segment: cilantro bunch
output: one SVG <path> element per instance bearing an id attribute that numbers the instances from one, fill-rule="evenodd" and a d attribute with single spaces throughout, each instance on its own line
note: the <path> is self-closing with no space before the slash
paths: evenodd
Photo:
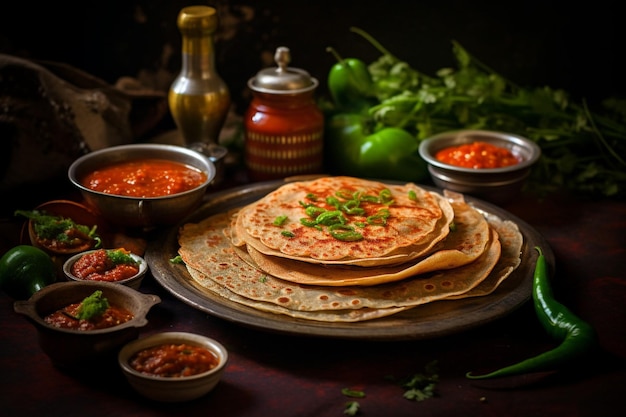
<path id="1" fill-rule="evenodd" d="M 610 97 L 602 103 L 602 112 L 591 110 L 585 100 L 576 103 L 566 91 L 549 87 L 523 88 L 492 70 L 469 53 L 457 42 L 453 42 L 453 52 L 458 68 L 441 68 L 434 77 L 424 74 L 394 56 L 368 34 L 357 28 L 351 28 L 376 47 L 383 54 L 368 66 L 373 80 L 379 104 L 369 108 L 369 113 L 382 126 L 400 127 L 413 134 L 419 141 L 445 131 L 461 129 L 480 129 L 501 131 L 521 135 L 536 142 L 542 150 L 542 156 L 533 170 L 529 183 L 532 191 L 543 194 L 565 189 L 583 196 L 626 198 L 626 101 Z"/>

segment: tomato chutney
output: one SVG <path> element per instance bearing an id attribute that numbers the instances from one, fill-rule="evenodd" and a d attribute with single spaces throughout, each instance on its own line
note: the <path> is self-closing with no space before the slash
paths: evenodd
<path id="1" fill-rule="evenodd" d="M 203 184 L 207 179 L 207 173 L 196 168 L 179 162 L 161 159 L 137 159 L 139 160 L 126 161 L 112 164 L 87 174 L 81 182 L 84 186 L 92 190 L 115 195 L 146 198 L 172 195 L 191 190 Z"/>
<path id="2" fill-rule="evenodd" d="M 137 371 L 142 373 L 160 377 L 183 377 L 190 376 L 206 372 L 216 367 L 220 363 L 217 355 L 207 348 L 202 346 L 197 346 L 184 343 L 171 343 L 169 344 L 163 344 L 144 349 L 135 354 L 129 361 L 130 366 Z"/>
<path id="3" fill-rule="evenodd" d="M 134 318 L 132 312 L 124 308 L 118 306 L 110 305 L 103 314 L 98 315 L 89 319 L 80 319 L 77 317 L 82 303 L 72 303 L 44 317 L 44 321 L 54 327 L 87 331 L 113 327 L 129 321 Z"/>
<path id="4" fill-rule="evenodd" d="M 115 282 L 128 279 L 136 275 L 139 271 L 139 264 L 131 257 L 127 256 L 124 261 L 119 261 L 120 257 L 115 258 L 116 260 L 109 255 L 110 251 L 104 249 L 100 249 L 85 254 L 78 259 L 71 267 L 71 273 L 76 277 L 80 279 L 87 280 Z"/>
<path id="5" fill-rule="evenodd" d="M 521 161 L 510 150 L 489 143 L 477 141 L 472 143 L 464 144 L 445 148 L 439 151 L 435 154 L 435 158 L 441 162 L 456 166 L 467 168 L 483 169 L 500 168 L 517 164 Z"/>

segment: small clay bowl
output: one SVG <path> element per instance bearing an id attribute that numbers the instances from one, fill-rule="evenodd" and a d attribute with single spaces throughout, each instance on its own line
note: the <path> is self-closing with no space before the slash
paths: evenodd
<path id="1" fill-rule="evenodd" d="M 84 225 L 88 227 L 97 226 L 96 231 L 103 240 L 107 240 L 107 226 L 99 216 L 87 206 L 71 200 L 54 200 L 41 204 L 34 209 L 55 216 L 72 219 L 76 224 Z M 89 241 L 82 245 L 70 248 L 59 248 L 46 245 L 38 238 L 34 228 L 34 221 L 29 219 L 25 224 L 22 233 L 22 241 L 27 241 L 34 246 L 43 250 L 52 256 L 57 256 L 66 257 L 94 248 L 97 242 L 95 241 Z"/>
<path id="2" fill-rule="evenodd" d="M 105 282 L 84 281 L 80 282 L 62 282 L 49 285 L 38 291 L 27 300 L 14 301 L 14 311 L 26 317 L 36 327 L 40 347 L 57 367 L 74 370 L 89 369 L 88 367 L 102 365 L 125 344 L 138 337 L 139 329 L 148 323 L 146 316 L 151 308 L 162 300 L 156 295 L 144 294 L 126 286 Z M 131 320 L 116 326 L 97 330 L 81 330 L 60 328 L 49 324 L 44 320 L 46 316 L 70 304 L 80 302 L 97 290 L 100 290 L 109 303 L 128 309 L 134 316 Z"/>

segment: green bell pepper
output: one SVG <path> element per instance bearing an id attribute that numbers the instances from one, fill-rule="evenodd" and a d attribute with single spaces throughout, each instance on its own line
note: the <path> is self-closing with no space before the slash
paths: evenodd
<path id="1" fill-rule="evenodd" d="M 374 97 L 373 84 L 367 65 L 363 61 L 352 58 L 341 58 L 334 48 L 328 46 L 327 50 L 333 54 L 338 62 L 332 66 L 327 79 L 329 91 L 336 107 L 336 110 L 342 112 L 364 112 L 377 102 Z"/>
<path id="2" fill-rule="evenodd" d="M 19 245 L 8 250 L 0 259 L 0 289 L 15 299 L 27 299 L 39 290 L 48 285 L 56 282 L 57 278 L 56 266 L 50 256 L 42 250 L 33 246 L 27 245 Z"/>
<path id="3" fill-rule="evenodd" d="M 387 127 L 378 130 L 371 128 L 371 119 L 364 115 L 351 113 L 333 115 L 329 117 L 326 124 L 326 144 L 327 160 L 330 164 L 329 168 L 334 174 L 390 180 L 420 182 L 426 179 L 428 175 L 426 163 L 419 155 L 418 151 L 419 145 L 418 140 L 405 130 L 399 128 Z"/>

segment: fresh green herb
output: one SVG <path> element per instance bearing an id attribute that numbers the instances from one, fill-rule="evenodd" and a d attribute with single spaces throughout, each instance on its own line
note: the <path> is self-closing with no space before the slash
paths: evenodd
<path id="1" fill-rule="evenodd" d="M 179 255 L 176 256 L 170 259 L 169 262 L 175 264 L 184 264 L 184 262 L 181 256 Z"/>
<path id="2" fill-rule="evenodd" d="M 451 232 L 455 232 L 457 230 L 457 226 L 456 223 L 452 222 L 449 224 L 449 228 Z"/>
<path id="3" fill-rule="evenodd" d="M 288 218 L 289 217 L 285 215 L 282 215 L 278 216 L 274 219 L 273 223 L 275 226 L 279 226 L 283 225 Z"/>
<path id="4" fill-rule="evenodd" d="M 345 404 L 345 408 L 343 413 L 350 416 L 354 416 L 358 414 L 360 406 L 358 402 L 356 401 L 350 401 Z"/>
<path id="5" fill-rule="evenodd" d="M 413 201 L 417 201 L 417 196 L 414 190 L 410 190 L 408 193 L 408 198 Z"/>
<path id="6" fill-rule="evenodd" d="M 434 360 L 425 365 L 424 371 L 402 379 L 398 382 L 401 387 L 405 389 L 403 397 L 409 400 L 418 401 L 422 401 L 434 397 L 436 394 L 436 387 L 439 381 L 438 368 L 438 362 Z"/>
<path id="7" fill-rule="evenodd" d="M 291 238 L 295 237 L 295 234 L 293 232 L 285 230 L 283 230 L 282 232 L 281 230 L 281 235 L 286 237 Z"/>
<path id="8" fill-rule="evenodd" d="M 109 307 L 109 303 L 107 299 L 102 297 L 102 290 L 96 290 L 94 293 L 84 299 L 81 303 L 77 313 L 77 318 L 83 320 L 89 320 L 95 317 L 102 315 Z"/>
<path id="9" fill-rule="evenodd" d="M 122 249 L 106 249 L 107 256 L 115 265 L 125 264 L 137 265 L 139 262 L 132 257 L 129 251 Z"/>
<path id="10" fill-rule="evenodd" d="M 360 390 L 355 390 L 347 388 L 343 388 L 342 390 L 342 394 L 349 397 L 358 398 L 364 398 L 365 396 L 365 392 Z"/>
<path id="11" fill-rule="evenodd" d="M 380 127 L 392 127 L 404 129 L 420 141 L 440 132 L 461 129 L 475 129 L 498 130 L 518 134 L 536 142 L 542 150 L 540 161 L 534 166 L 527 186 L 541 195 L 563 188 L 582 195 L 626 197 L 626 101 L 610 98 L 602 102 L 602 113 L 592 112 L 585 100 L 576 103 L 566 91 L 549 87 L 523 88 L 494 71 L 469 53 L 456 40 L 451 43 L 458 68 L 442 68 L 432 77 L 422 73 L 393 55 L 368 34 L 357 28 L 350 28 L 380 50 L 381 56 L 368 67 L 379 104 L 369 108 L 368 112 Z"/>
<path id="12" fill-rule="evenodd" d="M 44 211 L 34 210 L 30 211 L 20 210 L 16 210 L 14 214 L 22 216 L 32 220 L 35 234 L 43 240 L 55 240 L 63 243 L 69 246 L 77 246 L 83 242 L 88 241 L 95 241 L 94 248 L 101 247 L 101 237 L 96 233 L 97 225 L 90 227 L 76 223 L 71 219 L 49 214 Z"/>
<path id="13" fill-rule="evenodd" d="M 265 283 L 266 282 L 268 277 L 265 275 L 264 275 L 260 277 L 259 280 L 261 283 Z"/>

